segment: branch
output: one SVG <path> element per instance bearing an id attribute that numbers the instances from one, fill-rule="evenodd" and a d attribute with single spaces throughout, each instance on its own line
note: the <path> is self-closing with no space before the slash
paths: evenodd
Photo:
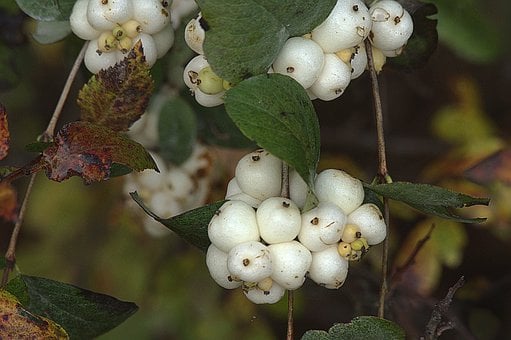
<path id="1" fill-rule="evenodd" d="M 386 150 L 384 134 L 384 130 L 383 113 L 380 94 L 379 86 L 372 53 L 372 47 L 368 38 L 365 41 L 366 52 L 368 61 L 368 67 L 371 80 L 372 93 L 376 124 L 377 135 L 378 167 L 377 177 L 379 183 L 390 183 L 391 179 L 388 173 L 386 157 Z M 382 263 L 381 274 L 382 278 L 380 290 L 378 313 L 378 317 L 384 318 L 385 310 L 385 301 L 388 288 L 387 279 L 388 271 L 388 265 L 389 233 L 389 225 L 390 217 L 388 199 L 384 197 L 384 217 L 387 228 L 387 236 L 383 243 Z"/>
<path id="2" fill-rule="evenodd" d="M 294 304 L 294 298 L 293 291 L 288 290 L 288 306 L 287 325 L 287 329 L 286 340 L 294 340 L 294 322 L 293 318 Z M 285 198 L 289 198 L 289 165 L 282 161 L 281 192 L 281 196 Z"/>
<path id="3" fill-rule="evenodd" d="M 21 173 L 31 170 L 31 177 L 22 203 L 20 209 L 9 243 L 5 256 L 6 261 L 6 265 L 3 271 L 0 287 L 6 286 L 10 274 L 14 268 L 15 264 L 15 256 L 16 246 L 21 228 L 24 221 L 25 214 L 29 198 L 31 194 L 36 175 L 39 168 L 31 163 L 30 167 L 21 169 L 21 171 L 17 172 L 9 178 L 9 181 L 13 180 Z M 75 61 L 69 74 L 55 109 L 46 129 L 41 136 L 42 141 L 51 141 L 59 118 L 71 88 L 71 86 L 75 79 L 80 66 L 83 60 L 88 43 L 87 41 L 83 46 Z"/>
<path id="4" fill-rule="evenodd" d="M 465 281 L 463 275 L 448 291 L 446 297 L 436 304 L 434 308 L 430 319 L 426 327 L 425 335 L 423 339 L 428 340 L 433 340 L 438 338 L 445 330 L 452 329 L 454 326 L 452 322 L 442 323 L 442 318 L 447 315 L 455 293 L 460 288 L 464 285 Z"/>

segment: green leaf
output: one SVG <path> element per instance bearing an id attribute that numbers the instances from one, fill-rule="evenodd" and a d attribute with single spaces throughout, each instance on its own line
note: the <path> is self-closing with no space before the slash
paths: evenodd
<path id="1" fill-rule="evenodd" d="M 462 57 L 472 62 L 481 63 L 488 63 L 496 59 L 503 51 L 505 46 L 502 42 L 507 41 L 507 32 L 502 24 L 498 26 L 499 21 L 489 15 L 485 10 L 486 2 L 474 0 L 455 1 L 447 0 L 432 0 L 438 8 L 439 15 L 438 28 L 440 40 Z"/>
<path id="2" fill-rule="evenodd" d="M 138 307 L 134 303 L 121 301 L 110 296 L 83 289 L 76 286 L 39 277 L 20 275 L 9 282 L 6 288 L 21 301 L 25 308 L 32 313 L 46 317 L 54 321 L 63 327 L 72 339 L 91 339 L 107 332 L 120 324 L 137 311 Z"/>
<path id="3" fill-rule="evenodd" d="M 80 90 L 77 102 L 81 110 L 81 119 L 96 124 L 105 126 L 115 131 L 126 131 L 145 111 L 149 103 L 153 86 L 153 82 L 143 52 L 140 40 L 122 61 L 92 76 L 88 83 Z"/>
<path id="4" fill-rule="evenodd" d="M 211 243 L 208 236 L 208 226 L 211 219 L 215 213 L 225 202 L 225 201 L 216 202 L 205 206 L 190 210 L 174 217 L 167 219 L 161 218 L 152 212 L 143 202 L 136 192 L 130 193 L 130 195 L 135 201 L 146 213 L 157 221 L 161 223 L 187 241 L 201 250 L 206 251 L 210 243 Z"/>
<path id="5" fill-rule="evenodd" d="M 51 44 L 61 40 L 71 33 L 71 29 L 69 21 L 38 21 L 36 25 L 36 29 L 32 36 L 38 43 L 43 44 Z"/>
<path id="6" fill-rule="evenodd" d="M 282 46 L 289 37 L 302 35 L 309 32 L 326 19 L 337 0 L 310 1 L 301 0 L 277 1 L 273 0 L 197 0 L 206 28 L 206 36 L 204 44 L 205 54 L 214 71 L 222 78 L 235 83 L 252 76 L 266 72 L 278 54 Z"/>
<path id="7" fill-rule="evenodd" d="M 195 113 L 185 100 L 177 97 L 165 102 L 160 110 L 158 126 L 159 144 L 160 149 L 159 154 L 166 160 L 170 161 L 175 164 L 180 165 L 189 158 L 196 143 L 197 135 L 197 121 Z"/>
<path id="8" fill-rule="evenodd" d="M 431 18 L 437 13 L 437 9 L 434 4 L 426 3 L 416 0 L 398 0 L 402 5 L 412 16 L 414 27 L 412 35 L 409 39 L 406 46 L 401 55 L 395 58 L 388 58 L 389 65 L 394 65 L 406 69 L 415 69 L 424 66 L 436 49 L 438 43 L 437 20 Z"/>
<path id="9" fill-rule="evenodd" d="M 148 169 L 157 169 L 155 162 L 142 145 L 129 139 L 125 136 L 108 128 L 86 122 L 74 122 L 66 125 L 56 135 L 53 145 L 43 151 L 40 163 L 44 168 L 49 179 L 57 181 L 61 181 L 72 176 L 81 176 L 86 183 L 108 179 L 111 175 L 112 166 L 116 163 L 137 171 Z"/>
<path id="10" fill-rule="evenodd" d="M 267 150 L 293 167 L 312 188 L 320 153 L 320 136 L 319 123 L 312 104 L 305 90 L 294 80 L 288 76 L 277 74 L 264 74 L 246 80 L 226 92 L 225 105 L 227 112 L 235 123 L 245 135 Z"/>
<path id="11" fill-rule="evenodd" d="M 404 182 L 394 182 L 387 184 L 364 184 L 364 187 L 380 195 L 405 203 L 414 208 L 425 213 L 464 223 L 479 223 L 485 221 L 485 218 L 464 218 L 459 216 L 453 212 L 453 208 L 461 208 L 476 205 L 489 205 L 489 198 L 477 198 L 464 194 L 451 191 L 443 188 L 430 185 Z"/>
<path id="12" fill-rule="evenodd" d="M 391 321 L 371 316 L 361 316 L 353 319 L 350 323 L 336 324 L 330 328 L 328 333 L 316 330 L 308 331 L 303 335 L 302 340 L 383 340 L 405 340 L 405 333 L 400 327 Z"/>
<path id="13" fill-rule="evenodd" d="M 36 0 L 38 1 L 30 0 L 16 0 L 16 2 L 22 11 L 26 13 L 29 16 L 37 20 L 44 21 L 61 21 L 68 20 L 72 10 L 72 8 L 76 0 Z"/>

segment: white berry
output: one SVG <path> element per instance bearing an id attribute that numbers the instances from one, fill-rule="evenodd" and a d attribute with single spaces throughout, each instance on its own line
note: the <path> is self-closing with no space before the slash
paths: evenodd
<path id="1" fill-rule="evenodd" d="M 244 290 L 244 293 L 247 298 L 254 303 L 259 304 L 272 304 L 278 302 L 284 296 L 285 290 L 282 286 L 275 282 L 273 282 L 271 288 L 268 290 L 263 290 L 257 287 L 248 290 Z"/>
<path id="2" fill-rule="evenodd" d="M 310 251 L 300 243 L 296 241 L 287 242 L 274 244 L 268 246 L 272 259 L 273 272 L 271 278 L 277 283 L 286 289 L 293 290 L 301 287 L 305 280 L 305 276 L 310 266 L 312 259 Z"/>
<path id="3" fill-rule="evenodd" d="M 91 26 L 98 30 L 112 30 L 117 24 L 121 24 L 127 21 L 133 17 L 133 5 L 132 0 L 89 0 L 87 11 L 87 19 Z"/>
<path id="4" fill-rule="evenodd" d="M 322 251 L 312 253 L 312 262 L 309 271 L 309 277 L 318 284 L 329 289 L 337 289 L 342 286 L 347 276 L 349 264 L 348 260 L 347 260 L 340 255 L 337 249 L 337 245 L 333 245 Z"/>
<path id="5" fill-rule="evenodd" d="M 204 68 L 210 66 L 204 55 L 198 55 L 191 59 L 185 67 L 183 74 L 183 79 L 187 87 L 193 90 L 197 88 L 197 83 L 199 72 Z"/>
<path id="6" fill-rule="evenodd" d="M 184 38 L 187 45 L 195 52 L 199 54 L 203 54 L 203 45 L 205 37 L 205 31 L 200 23 L 202 16 L 200 12 L 197 18 L 192 18 L 188 23 L 185 28 L 185 34 Z"/>
<path id="7" fill-rule="evenodd" d="M 318 98 L 325 101 L 329 101 L 341 96 L 349 84 L 351 79 L 351 68 L 334 54 L 325 54 L 325 60 L 323 68 L 318 78 L 309 89 Z"/>
<path id="8" fill-rule="evenodd" d="M 294 202 L 289 199 L 280 197 L 272 197 L 265 200 L 260 204 L 256 213 L 257 222 L 258 224 L 261 237 L 266 243 L 271 244 L 292 241 L 298 235 L 301 225 L 301 220 L 300 211 Z"/>
<path id="9" fill-rule="evenodd" d="M 170 23 L 170 13 L 167 1 L 155 0 L 133 0 L 133 18 L 140 23 L 143 32 L 149 34 L 153 34 L 161 31 L 164 27 Z M 167 7 L 163 5 L 167 3 Z"/>
<path id="10" fill-rule="evenodd" d="M 346 220 L 346 216 L 340 207 L 330 202 L 320 202 L 316 208 L 310 210 L 302 215 L 302 226 L 298 238 L 303 245 L 313 252 L 322 251 L 340 240 L 343 233 Z"/>
<path id="11" fill-rule="evenodd" d="M 349 214 L 363 203 L 364 195 L 364 190 L 361 181 L 351 176 L 342 170 L 332 169 L 323 170 L 316 178 L 315 183 L 315 192 L 319 201 L 327 201 L 332 202 L 339 206 L 344 212 L 345 214 Z"/>
<path id="12" fill-rule="evenodd" d="M 372 43 L 375 47 L 384 51 L 400 50 L 406 43 L 410 37 L 413 31 L 413 22 L 409 13 L 403 8 L 399 2 L 391 0 L 383 0 L 377 2 L 370 8 L 369 12 L 371 16 L 372 23 L 371 33 L 369 37 Z"/>
<path id="13" fill-rule="evenodd" d="M 335 6 L 330 14 L 324 22 L 312 31 L 312 40 L 316 41 L 321 46 L 325 53 L 333 53 L 343 49 L 352 47 L 362 42 L 368 35 L 371 29 L 371 20 L 368 10 L 363 1 L 359 0 L 338 0 Z"/>
<path id="14" fill-rule="evenodd" d="M 282 74 L 287 75 L 294 79 L 305 88 L 310 87 L 318 78 L 323 67 L 324 59 L 324 53 L 320 46 L 312 40 L 301 37 L 293 37 L 287 40 L 273 64 L 273 71 Z"/>
<path id="15" fill-rule="evenodd" d="M 212 243 L 208 248 L 206 255 L 206 263 L 209 270 L 211 276 L 216 283 L 222 287 L 226 289 L 234 289 L 242 285 L 241 281 L 234 281 L 230 273 L 227 268 L 227 262 L 228 254 L 220 250 L 215 246 Z"/>
<path id="16" fill-rule="evenodd" d="M 245 193 L 257 199 L 263 200 L 270 197 L 279 196 L 281 189 L 281 183 L 282 161 L 263 149 L 258 150 L 246 155 L 238 162 L 235 171 L 235 175 L 240 189 Z"/>
<path id="17" fill-rule="evenodd" d="M 195 100 L 201 105 L 205 107 L 213 107 L 221 105 L 224 103 L 223 97 L 225 93 L 225 91 L 219 92 L 220 93 L 210 94 L 204 93 L 203 91 L 198 88 L 197 87 L 194 91 Z"/>
<path id="18" fill-rule="evenodd" d="M 292 169 L 289 174 L 289 191 L 290 199 L 297 205 L 299 209 L 303 209 L 305 205 L 309 189 L 307 184 L 299 174 L 296 170 Z"/>
<path id="19" fill-rule="evenodd" d="M 228 201 L 217 211 L 211 220 L 208 227 L 208 235 L 210 240 L 216 247 L 225 252 L 229 252 L 233 247 L 240 243 L 259 240 L 259 233 L 254 209 L 247 204 L 241 201 Z"/>
<path id="20" fill-rule="evenodd" d="M 364 237 L 369 245 L 374 245 L 382 242 L 386 236 L 386 225 L 382 214 L 376 205 L 368 203 L 362 205 L 354 211 L 348 216 L 348 223 L 356 225 L 360 228 L 361 237 Z"/>
<path id="21" fill-rule="evenodd" d="M 168 25 L 160 31 L 152 35 L 154 41 L 156 46 L 157 54 L 157 58 L 160 58 L 166 54 L 172 46 L 174 42 L 175 38 L 174 30 L 171 25 Z"/>
<path id="22" fill-rule="evenodd" d="M 86 50 L 84 58 L 84 63 L 88 70 L 92 73 L 97 73 L 101 70 L 113 66 L 122 59 L 122 55 L 119 51 L 109 52 L 109 53 L 98 51 L 98 40 L 96 39 L 90 41 Z"/>
<path id="23" fill-rule="evenodd" d="M 87 19 L 87 8 L 89 0 L 78 0 L 74 5 L 69 19 L 71 28 L 74 33 L 80 38 L 86 40 L 92 40 L 98 37 L 102 33 L 93 27 L 92 27 Z"/>
<path id="24" fill-rule="evenodd" d="M 260 242 L 254 241 L 247 242 L 241 243 L 231 249 L 228 254 L 227 267 L 233 278 L 248 282 L 258 282 L 270 276 L 272 272 L 272 260 L 268 248 Z"/>

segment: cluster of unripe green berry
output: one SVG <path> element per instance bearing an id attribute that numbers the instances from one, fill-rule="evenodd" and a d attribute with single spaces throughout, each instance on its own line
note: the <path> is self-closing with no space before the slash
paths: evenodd
<path id="1" fill-rule="evenodd" d="M 170 49 L 174 42 L 174 31 L 170 23 L 170 2 L 161 0 L 77 0 L 73 8 L 70 18 L 70 24 L 73 32 L 79 37 L 85 40 L 91 40 L 85 53 L 84 62 L 90 72 L 95 73 L 114 65 L 125 57 L 126 53 L 133 47 L 136 42 L 141 41 L 146 62 L 151 66 Z"/>
<path id="2" fill-rule="evenodd" d="M 413 31 L 413 22 L 411 16 L 396 0 L 379 0 L 368 9 L 363 0 L 338 0 L 328 18 L 310 33 L 300 37 L 293 37 L 287 40 L 268 72 L 284 74 L 293 78 L 306 89 L 311 99 L 332 100 L 342 95 L 352 79 L 359 77 L 367 67 L 367 53 L 364 41 L 369 38 L 376 71 L 380 72 L 388 57 L 395 57 L 401 53 Z M 204 106 L 215 106 L 223 103 L 223 94 L 231 85 L 217 76 L 211 69 L 204 54 L 202 46 L 205 36 L 205 32 L 201 25 L 200 16 L 190 21 L 185 29 L 185 39 L 189 47 L 199 54 L 187 64 L 183 77 L 186 84 L 194 94 L 198 103 Z"/>
<path id="3" fill-rule="evenodd" d="M 213 216 L 208 227 L 208 235 L 211 242 L 206 255 L 206 262 L 212 278 L 221 286 L 227 289 L 241 288 L 248 299 L 255 303 L 275 303 L 281 299 L 285 291 L 298 289 L 308 277 L 318 284 L 330 289 L 340 288 L 347 277 L 349 261 L 359 260 L 370 246 L 382 242 L 386 235 L 386 224 L 377 206 L 369 203 L 364 204 L 364 190 L 361 182 L 341 170 L 327 169 L 317 175 L 314 184 L 314 192 L 320 204 L 307 211 L 303 211 L 309 187 L 293 169 L 289 174 L 289 198 L 281 197 L 282 173 L 282 161 L 264 150 L 260 149 L 243 157 L 237 165 L 234 178 L 229 182 L 226 195 L 227 200 Z"/>

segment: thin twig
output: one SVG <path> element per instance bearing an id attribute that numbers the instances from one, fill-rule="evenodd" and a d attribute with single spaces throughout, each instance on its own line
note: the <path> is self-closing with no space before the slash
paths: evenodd
<path id="1" fill-rule="evenodd" d="M 450 287 L 444 299 L 443 299 L 436 304 L 429 321 L 426 327 L 425 335 L 423 339 L 428 340 L 433 340 L 438 338 L 441 334 L 443 332 L 448 329 L 451 329 L 455 326 L 451 323 L 442 323 L 443 316 L 446 316 L 455 294 L 457 290 L 463 286 L 465 282 L 463 275 L 452 287 Z"/>
<path id="2" fill-rule="evenodd" d="M 286 340 L 294 340 L 294 322 L 293 318 L 294 306 L 294 298 L 293 291 L 288 290 L 287 299 L 288 297 L 288 306 L 287 325 L 287 329 Z M 289 165 L 284 162 L 282 164 L 282 173 L 281 180 L 282 178 L 281 187 L 281 197 L 288 198 L 290 197 L 289 190 Z"/>
<path id="3" fill-rule="evenodd" d="M 43 135 L 43 141 L 51 141 L 56 128 L 57 123 L 65 103 L 68 97 L 72 84 L 74 81 L 84 58 L 85 52 L 89 42 L 85 42 L 72 67 L 62 91 L 62 92 L 53 114 Z"/>
<path id="4" fill-rule="evenodd" d="M 20 209 L 9 243 L 5 256 L 6 261 L 6 265 L 3 271 L 2 278 L 0 285 L 2 288 L 7 283 L 9 276 L 15 265 L 15 255 L 16 247 L 22 224 L 23 224 L 28 201 L 32 191 L 37 172 L 40 168 L 28 167 L 34 171 L 31 175 L 29 183 L 26 190 L 24 199 L 21 205 Z M 84 57 L 88 42 L 86 42 L 77 57 L 71 69 L 56 106 L 48 125 L 42 136 L 42 141 L 51 141 L 59 118 L 74 81 Z"/>
<path id="5" fill-rule="evenodd" d="M 372 46 L 367 38 L 365 41 L 366 52 L 368 61 L 368 67 L 371 80 L 372 93 L 375 115 L 377 134 L 378 162 L 378 181 L 381 183 L 387 183 L 391 182 L 387 167 L 386 152 L 384 133 L 383 113 L 380 94 L 379 86 L 372 53 Z M 381 272 L 382 280 L 380 290 L 378 313 L 378 317 L 384 318 L 385 310 L 385 300 L 387 292 L 388 259 L 389 239 L 389 211 L 388 200 L 384 198 L 384 217 L 387 228 L 387 236 L 383 243 L 382 265 Z"/>
<path id="6" fill-rule="evenodd" d="M 8 278 L 14 267 L 15 263 L 15 254 L 16 246 L 18 238 L 25 215 L 28 202 L 33 186 L 36 176 L 35 172 L 31 177 L 22 203 L 20 209 L 15 225 L 13 229 L 7 251 L 5 255 L 6 265 L 4 269 L 1 282 L 0 287 L 4 287 L 8 282 Z"/>

